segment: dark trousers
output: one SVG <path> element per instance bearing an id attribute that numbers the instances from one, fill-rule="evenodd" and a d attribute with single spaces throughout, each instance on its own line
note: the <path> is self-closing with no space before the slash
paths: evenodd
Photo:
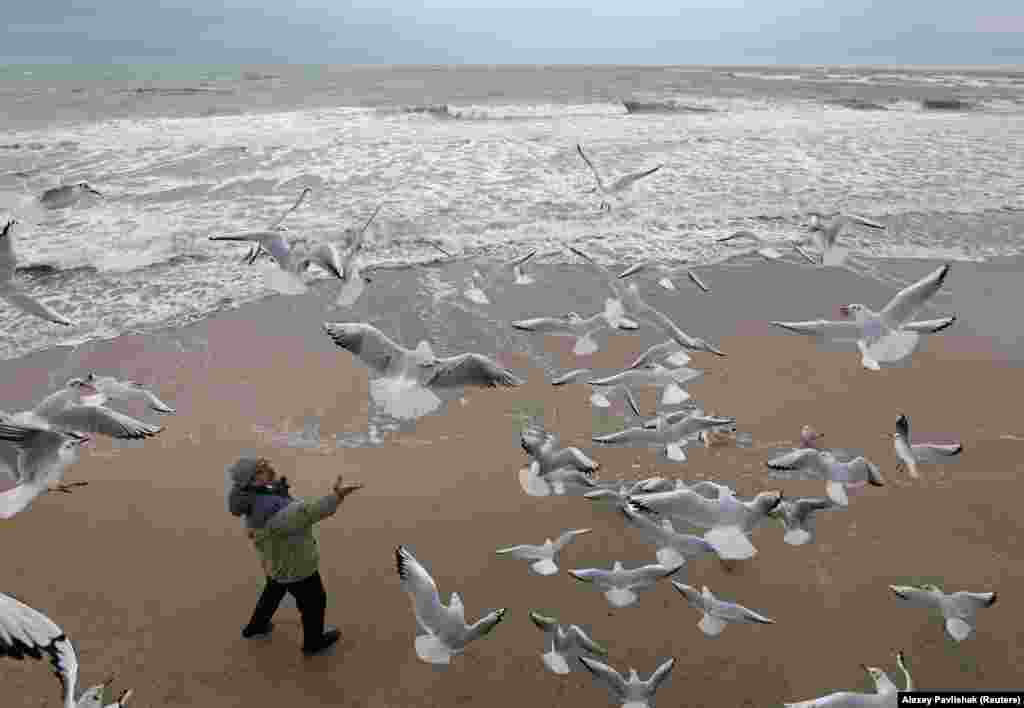
<path id="1" fill-rule="evenodd" d="M 269 577 L 250 620 L 249 628 L 265 628 L 270 621 L 286 593 L 290 593 L 294 598 L 302 620 L 304 639 L 304 648 L 315 648 L 323 637 L 326 605 L 326 593 L 320 574 L 317 572 L 304 580 L 288 583 L 281 583 Z"/>

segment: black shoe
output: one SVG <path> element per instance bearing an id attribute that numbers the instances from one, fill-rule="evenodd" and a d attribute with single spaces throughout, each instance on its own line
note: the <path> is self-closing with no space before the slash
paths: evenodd
<path id="1" fill-rule="evenodd" d="M 308 656 L 312 656 L 321 653 L 332 646 L 339 641 L 341 635 L 339 630 L 332 628 L 328 628 L 321 637 L 319 641 L 312 646 L 302 648 L 303 653 Z"/>
<path id="2" fill-rule="evenodd" d="M 274 626 L 272 622 L 268 622 L 266 626 L 262 627 L 257 627 L 255 628 L 248 625 L 242 629 L 242 637 L 247 639 L 265 636 L 269 635 L 273 630 Z"/>

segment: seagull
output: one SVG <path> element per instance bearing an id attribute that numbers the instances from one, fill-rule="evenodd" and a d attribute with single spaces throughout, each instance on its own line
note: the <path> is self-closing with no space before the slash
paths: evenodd
<path id="1" fill-rule="evenodd" d="M 45 190 L 39 198 L 40 204 L 49 209 L 62 209 L 73 205 L 82 197 L 87 195 L 102 196 L 101 193 L 85 182 L 80 182 L 72 185 L 65 185 Z"/>
<path id="2" fill-rule="evenodd" d="M 150 425 L 102 405 L 85 403 L 85 400 L 99 395 L 99 390 L 85 379 L 73 378 L 68 381 L 64 388 L 46 397 L 34 409 L 14 414 L 4 414 L 0 411 L 0 417 L 6 416 L 8 422 L 57 431 L 73 431 L 122 439 L 139 440 L 153 437 L 163 431 L 164 427 Z"/>
<path id="3" fill-rule="evenodd" d="M 615 197 L 625 193 L 632 188 L 634 183 L 660 170 L 664 166 L 661 165 L 642 171 L 624 175 L 608 185 L 604 180 L 589 158 L 585 154 L 581 145 L 577 143 L 577 152 L 593 173 L 596 183 L 595 191 L 600 191 L 606 199 L 603 199 L 600 205 L 600 210 L 611 209 L 611 205 L 607 198 Z"/>
<path id="4" fill-rule="evenodd" d="M 312 194 L 312 189 L 309 187 L 304 187 L 294 204 L 267 226 L 267 230 L 277 230 L 284 231 L 285 229 L 282 225 L 287 216 L 296 210 L 305 201 L 306 197 Z M 250 249 L 244 260 L 247 265 L 251 265 L 262 255 L 269 255 L 259 242 L 249 248 Z"/>
<path id="5" fill-rule="evenodd" d="M 588 533 L 592 530 L 590 528 L 565 531 L 554 542 L 549 538 L 541 545 L 524 544 L 496 550 L 496 554 L 507 555 L 516 559 L 533 561 L 530 566 L 533 571 L 540 575 L 546 576 L 556 574 L 559 570 L 554 558 L 564 547 L 578 536 Z"/>
<path id="6" fill-rule="evenodd" d="M 894 442 L 896 453 L 900 461 L 898 469 L 906 469 L 910 476 L 916 479 L 920 477 L 917 468 L 917 463 L 936 463 L 961 453 L 964 447 L 960 442 L 943 444 L 926 443 L 910 444 L 909 420 L 906 415 L 900 415 L 897 421 Z"/>
<path id="7" fill-rule="evenodd" d="M 823 221 L 824 216 L 817 212 L 811 212 L 808 227 L 810 234 L 809 239 L 820 252 L 820 265 L 840 265 L 845 258 L 845 251 L 835 247 L 838 236 L 848 228 L 857 225 L 879 230 L 886 230 L 885 226 L 879 223 L 858 215 L 851 214 L 837 215 L 828 222 Z"/>
<path id="8" fill-rule="evenodd" d="M 144 402 L 150 409 L 163 414 L 174 414 L 176 410 L 160 400 L 157 396 L 137 382 L 129 381 L 122 381 L 110 376 L 97 376 L 93 373 L 89 373 L 85 378 L 85 382 L 94 387 L 98 392 L 100 398 L 108 398 L 116 400 L 136 400 Z"/>
<path id="9" fill-rule="evenodd" d="M 375 209 L 340 257 L 343 285 L 335 301 L 335 306 L 346 307 L 351 306 L 359 297 L 365 289 L 367 283 L 372 282 L 372 279 L 362 274 L 360 255 L 366 243 L 366 236 L 367 230 L 380 211 L 383 205 L 379 204 Z"/>
<path id="10" fill-rule="evenodd" d="M 691 396 L 681 387 L 687 383 L 703 375 L 703 371 L 685 367 L 670 369 L 659 363 L 652 362 L 641 367 L 627 369 L 623 371 L 610 376 L 598 379 L 593 379 L 588 382 L 593 386 L 608 386 L 623 385 L 628 387 L 633 386 L 653 386 L 662 388 L 661 404 L 666 406 L 677 405 L 685 402 Z"/>
<path id="11" fill-rule="evenodd" d="M 804 545 L 813 541 L 814 535 L 814 512 L 836 508 L 838 506 L 834 501 L 828 498 L 801 498 L 794 501 L 783 499 L 776 508 L 769 512 L 769 516 L 780 520 L 785 529 L 784 542 L 794 546 Z"/>
<path id="12" fill-rule="evenodd" d="M 840 461 L 833 452 L 814 448 L 799 448 L 789 453 L 769 460 L 766 464 L 769 469 L 790 471 L 799 470 L 823 477 L 826 481 L 826 492 L 829 498 L 839 506 L 846 507 L 850 504 L 846 490 L 850 487 L 859 487 L 865 484 L 880 487 L 885 484 L 878 467 L 860 455 L 849 461 Z"/>
<path id="13" fill-rule="evenodd" d="M 522 448 L 532 459 L 531 465 L 536 465 L 535 475 L 546 476 L 556 470 L 569 468 L 590 474 L 595 473 L 600 467 L 599 463 L 589 458 L 576 447 L 558 448 L 558 436 L 534 427 L 527 426 L 521 433 L 520 440 Z"/>
<path id="14" fill-rule="evenodd" d="M 595 474 L 570 467 L 561 467 L 541 476 L 537 472 L 538 466 L 534 463 L 519 470 L 519 479 L 521 487 L 529 496 L 540 497 L 555 495 L 566 495 L 571 492 L 586 491 L 603 488 L 603 484 L 595 481 Z"/>
<path id="15" fill-rule="evenodd" d="M 113 683 L 113 676 L 101 684 L 87 689 L 79 698 L 75 697 L 79 667 L 77 654 L 74 645 L 64 631 L 47 616 L 10 595 L 0 592 L 0 656 L 20 661 L 29 658 L 37 660 L 48 659 L 61 686 L 63 708 L 113 708 L 102 703 L 105 690 Z M 126 705 L 133 691 L 129 689 L 122 692 L 114 707 L 119 708 Z"/>
<path id="16" fill-rule="evenodd" d="M 675 367 L 686 366 L 692 359 L 681 346 L 671 339 L 660 344 L 653 345 L 640 355 L 628 368 L 641 368 L 650 363 L 660 363 L 664 365 Z"/>
<path id="17" fill-rule="evenodd" d="M 687 458 L 683 448 L 689 444 L 689 439 L 702 430 L 735 423 L 733 418 L 704 416 L 697 411 L 684 410 L 662 416 L 641 426 L 636 426 L 604 435 L 597 435 L 592 438 L 595 442 L 606 444 L 642 443 L 663 445 L 667 459 L 678 462 L 685 462 Z"/>
<path id="18" fill-rule="evenodd" d="M 700 537 L 677 532 L 670 520 L 664 519 L 660 523 L 652 520 L 645 515 L 636 512 L 626 504 L 619 508 L 631 526 L 639 531 L 644 538 L 656 547 L 656 557 L 659 564 L 668 567 L 683 566 L 688 559 L 716 553 L 714 546 L 704 539 Z"/>
<path id="19" fill-rule="evenodd" d="M 553 673 L 563 675 L 571 672 L 571 661 L 584 655 L 597 656 L 607 656 L 607 650 L 588 636 L 578 625 L 573 624 L 566 626 L 559 624 L 555 618 L 546 616 L 536 611 L 530 611 L 529 616 L 534 625 L 545 633 L 545 646 L 547 650 L 541 657 L 544 664 Z"/>
<path id="20" fill-rule="evenodd" d="M 678 290 L 673 279 L 675 273 L 663 264 L 653 261 L 643 261 L 635 264 L 619 274 L 618 278 L 623 279 L 642 272 L 654 272 L 661 276 L 656 283 L 663 288 L 674 292 Z M 709 293 L 710 289 L 692 270 L 687 269 L 687 276 L 702 292 Z"/>
<path id="21" fill-rule="evenodd" d="M 614 608 L 623 608 L 636 604 L 639 598 L 637 592 L 652 587 L 657 581 L 677 573 L 684 565 L 669 567 L 659 564 L 646 565 L 631 569 L 625 569 L 620 561 L 615 560 L 611 570 L 593 568 L 568 570 L 568 574 L 577 580 L 593 584 L 603 592 L 610 605 Z"/>
<path id="22" fill-rule="evenodd" d="M 551 381 L 552 386 L 560 386 L 568 384 L 585 383 L 591 386 L 592 392 L 589 400 L 594 407 L 607 408 L 612 406 L 611 396 L 621 392 L 622 397 L 634 416 L 641 417 L 641 412 L 634 396 L 628 387 L 620 384 L 604 386 L 596 384 L 588 378 L 591 371 L 587 367 L 566 372 L 558 376 Z"/>
<path id="23" fill-rule="evenodd" d="M 762 492 L 749 501 L 740 501 L 730 490 L 722 489 L 717 499 L 711 499 L 690 488 L 685 487 L 672 491 L 629 496 L 630 507 L 635 511 L 674 517 L 691 525 L 708 529 L 704 536 L 722 560 L 745 560 L 754 557 L 758 551 L 747 537 L 783 499 L 778 491 Z"/>
<path id="24" fill-rule="evenodd" d="M 620 704 L 620 708 L 653 708 L 656 691 L 667 679 L 675 663 L 675 659 L 671 658 L 658 667 L 646 681 L 640 679 L 636 670 L 631 667 L 628 679 L 624 679 L 615 669 L 598 661 L 579 656 L 579 661 L 588 669 L 595 678 L 604 682 L 610 691 L 614 702 Z"/>
<path id="25" fill-rule="evenodd" d="M 0 462 L 0 480 L 6 479 L 15 486 L 0 492 L 0 518 L 9 519 L 28 508 L 36 498 L 47 492 L 58 492 L 71 493 L 74 487 L 87 486 L 88 482 L 62 483 L 62 477 L 65 469 L 78 460 L 80 446 L 89 441 L 89 437 L 76 432 L 55 430 L 0 421 L 0 441 L 14 446 L 17 451 L 17 463 L 15 469 L 7 470 L 7 464 Z"/>
<path id="26" fill-rule="evenodd" d="M 723 243 L 738 239 L 753 240 L 756 244 L 756 248 L 754 252 L 769 260 L 777 260 L 783 257 L 782 253 L 776 248 L 763 238 L 748 230 L 741 230 L 722 238 L 717 239 L 717 243 Z M 793 248 L 807 260 L 812 263 L 817 263 L 813 258 L 797 245 Z"/>
<path id="27" fill-rule="evenodd" d="M 5 225 L 0 233 L 0 297 L 16 308 L 22 311 L 48 321 L 66 326 L 74 326 L 73 322 L 58 313 L 48 306 L 33 298 L 19 288 L 14 282 L 17 264 L 17 258 L 13 244 L 13 228 L 16 224 L 17 220 L 11 219 Z"/>
<path id="28" fill-rule="evenodd" d="M 681 330 L 671 319 L 642 300 L 639 295 L 636 282 L 622 288 L 618 278 L 588 255 L 573 246 L 567 246 L 570 251 L 581 258 L 596 271 L 615 295 L 615 299 L 624 311 L 623 317 L 631 322 L 635 319 L 639 319 L 659 329 L 686 350 L 707 352 L 722 356 L 726 356 L 719 349 L 702 339 L 692 337 Z"/>
<path id="29" fill-rule="evenodd" d="M 338 323 L 323 323 L 325 331 L 335 344 L 360 359 L 368 368 L 385 377 L 405 378 L 425 387 L 442 388 L 466 386 L 489 388 L 520 386 L 525 382 L 489 358 L 475 353 L 465 353 L 449 357 L 436 357 L 427 341 L 421 341 L 416 350 L 406 349 L 393 341 L 376 328 L 366 323 Z"/>
<path id="30" fill-rule="evenodd" d="M 450 664 L 452 656 L 462 653 L 468 644 L 490 633 L 504 617 L 507 609 L 501 608 L 490 613 L 471 625 L 466 625 L 462 600 L 457 592 L 452 592 L 448 606 L 442 605 L 434 579 L 405 547 L 400 545 L 395 549 L 397 572 L 403 589 L 411 598 L 418 627 L 427 633 L 416 636 L 415 645 L 417 656 L 424 662 L 435 664 Z"/>
<path id="31" fill-rule="evenodd" d="M 946 264 L 897 293 L 878 314 L 861 304 L 851 304 L 840 307 L 840 313 L 847 319 L 840 321 L 818 320 L 802 322 L 786 322 L 772 321 L 772 325 L 801 334 L 822 336 L 840 340 L 855 340 L 862 357 L 862 365 L 867 369 L 876 371 L 880 369 L 880 362 L 894 362 L 905 358 L 916 350 L 921 334 L 938 333 L 954 323 L 956 316 L 918 322 L 910 322 L 942 286 L 950 270 L 950 264 Z"/>
<path id="32" fill-rule="evenodd" d="M 725 628 L 728 623 L 741 623 L 774 624 L 774 620 L 768 618 L 743 606 L 718 599 L 707 586 L 703 586 L 700 592 L 693 587 L 672 580 L 672 585 L 684 596 L 690 606 L 703 612 L 703 616 L 698 626 L 705 635 L 712 637 L 718 636 Z"/>
<path id="33" fill-rule="evenodd" d="M 898 597 L 918 607 L 927 607 L 940 612 L 944 618 L 946 631 L 951 638 L 958 642 L 965 640 L 974 632 L 975 614 L 979 608 L 991 607 L 997 600 L 997 592 L 986 592 L 978 593 L 961 591 L 947 594 L 940 588 L 930 583 L 918 586 L 905 586 L 889 585 L 890 590 Z"/>
<path id="34" fill-rule="evenodd" d="M 586 318 L 581 317 L 577 312 L 571 312 L 563 316 L 531 318 L 512 322 L 514 329 L 557 336 L 575 337 L 576 341 L 572 352 L 577 356 L 585 356 L 598 352 L 599 346 L 593 336 L 609 327 L 628 331 L 638 329 L 636 324 L 623 318 L 622 302 L 608 297 L 603 311 Z"/>
<path id="35" fill-rule="evenodd" d="M 484 305 L 491 303 L 486 291 L 492 287 L 497 280 L 511 274 L 512 281 L 517 285 L 529 285 L 536 282 L 534 277 L 525 272 L 525 264 L 536 256 L 539 250 L 533 249 L 525 254 L 517 257 L 494 268 L 488 276 L 483 275 L 478 269 L 474 269 L 470 281 L 470 287 L 464 291 L 464 295 L 472 301 Z"/>
<path id="36" fill-rule="evenodd" d="M 878 668 L 861 665 L 875 684 L 876 694 L 871 694 L 855 692 L 837 692 L 815 699 L 793 703 L 784 703 L 785 708 L 893 708 L 897 705 L 899 688 L 887 675 L 884 671 Z M 908 692 L 914 690 L 912 679 L 905 665 L 905 656 L 901 650 L 897 655 L 897 662 L 904 675 L 906 684 L 903 691 Z"/>

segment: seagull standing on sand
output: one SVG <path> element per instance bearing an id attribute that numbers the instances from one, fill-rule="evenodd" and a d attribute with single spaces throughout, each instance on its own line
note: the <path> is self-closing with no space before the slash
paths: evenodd
<path id="1" fill-rule="evenodd" d="M 618 275 L 621 280 L 642 272 L 653 272 L 661 276 L 657 282 L 661 288 L 674 292 L 678 290 L 673 279 L 675 275 L 673 271 L 663 264 L 652 261 L 645 261 L 634 264 Z M 687 276 L 702 292 L 709 293 L 710 289 L 692 270 L 687 269 Z"/>
<path id="2" fill-rule="evenodd" d="M 634 605 L 639 600 L 638 592 L 652 587 L 660 580 L 671 576 L 678 572 L 684 565 L 669 567 L 659 564 L 650 564 L 631 569 L 625 569 L 621 562 L 616 560 L 610 570 L 593 568 L 568 570 L 569 575 L 580 581 L 590 583 L 602 591 L 611 606 L 618 609 Z"/>
<path id="3" fill-rule="evenodd" d="M 625 175 L 610 183 L 606 183 L 599 172 L 584 152 L 581 145 L 577 143 L 577 152 L 594 175 L 596 183 L 595 191 L 599 191 L 605 196 L 600 205 L 601 210 L 611 210 L 611 203 L 607 200 L 627 193 L 637 181 L 653 174 L 663 167 L 662 164 L 646 170 Z"/>
<path id="4" fill-rule="evenodd" d="M 80 446 L 89 441 L 90 437 L 71 431 L 52 430 L 2 421 L 0 425 L 0 442 L 13 445 L 17 455 L 13 468 L 8 469 L 7 461 L 0 461 L 0 481 L 15 485 L 0 493 L 0 519 L 9 519 L 28 508 L 36 498 L 47 492 L 59 492 L 70 493 L 74 487 L 87 485 L 87 482 L 62 483 L 64 469 L 78 460 Z"/>
<path id="5" fill-rule="evenodd" d="M 876 694 L 870 694 L 855 692 L 837 692 L 815 699 L 793 703 L 784 703 L 785 708 L 897 708 L 899 687 L 880 668 L 861 666 L 876 685 Z M 905 678 L 904 691 L 914 691 L 914 685 L 910 674 L 905 665 L 905 656 L 901 650 L 897 655 L 897 662 Z"/>
<path id="6" fill-rule="evenodd" d="M 938 610 L 944 618 L 946 633 L 957 642 L 965 640 L 974 632 L 975 616 L 978 609 L 992 606 L 997 600 L 997 592 L 961 592 L 946 593 L 940 588 L 930 583 L 918 586 L 905 586 L 889 585 L 890 589 L 896 596 L 912 605 Z"/>
<path id="7" fill-rule="evenodd" d="M 774 458 L 766 463 L 769 470 L 802 471 L 824 478 L 826 482 L 826 492 L 829 498 L 841 507 L 847 507 L 849 503 L 847 488 L 864 486 L 865 484 L 880 487 L 885 484 L 878 467 L 860 455 L 849 461 L 840 461 L 833 452 L 814 448 L 799 448 L 787 454 Z"/>
<path id="8" fill-rule="evenodd" d="M 40 204 L 49 209 L 61 209 L 71 206 L 77 202 L 84 196 L 90 195 L 95 196 L 103 195 L 86 182 L 80 182 L 72 185 L 65 185 L 45 190 L 39 198 Z"/>
<path id="9" fill-rule="evenodd" d="M 815 512 L 832 509 L 838 506 L 833 500 L 826 498 L 801 498 L 794 501 L 783 499 L 776 508 L 769 512 L 769 516 L 780 520 L 785 530 L 784 540 L 787 544 L 795 546 L 804 545 L 813 541 L 814 535 L 814 516 Z"/>
<path id="10" fill-rule="evenodd" d="M 37 660 L 48 659 L 61 686 L 63 708 L 124 708 L 132 694 L 130 689 L 123 691 L 115 703 L 104 706 L 103 697 L 106 690 L 113 682 L 113 676 L 101 684 L 88 689 L 76 698 L 79 664 L 75 647 L 63 630 L 45 615 L 10 595 L 0 593 L 0 656 L 18 660 L 29 658 Z"/>
<path id="11" fill-rule="evenodd" d="M 701 611 L 703 616 L 698 626 L 704 634 L 710 637 L 718 636 L 725 628 L 728 623 L 765 624 L 775 624 L 774 620 L 768 618 L 743 606 L 718 599 L 707 586 L 703 586 L 700 592 L 693 587 L 672 580 L 672 585 L 684 596 L 690 606 Z"/>
<path id="12" fill-rule="evenodd" d="M 403 590 L 410 596 L 418 626 L 426 633 L 415 637 L 415 649 L 418 657 L 425 662 L 435 664 L 450 664 L 452 656 L 462 653 L 467 645 L 491 632 L 506 614 L 506 608 L 501 608 L 490 613 L 471 625 L 466 624 L 462 599 L 456 591 L 451 594 L 448 606 L 442 605 L 435 582 L 429 573 L 403 545 L 395 549 L 397 571 Z"/>
<path id="13" fill-rule="evenodd" d="M 645 494 L 630 495 L 630 507 L 635 511 L 674 517 L 685 523 L 709 530 L 703 535 L 722 560 L 745 560 L 753 557 L 758 553 L 748 536 L 782 500 L 782 494 L 776 491 L 762 492 L 749 501 L 742 501 L 729 491 L 722 490 L 717 499 L 711 499 L 690 488 L 684 487 L 673 491 Z"/>
<path id="14" fill-rule="evenodd" d="M 874 312 L 862 304 L 851 304 L 840 307 L 840 314 L 848 319 L 840 321 L 819 320 L 799 322 L 772 321 L 772 325 L 801 334 L 829 337 L 838 340 L 855 340 L 862 357 L 862 365 L 867 369 L 876 371 L 880 369 L 880 362 L 896 362 L 909 356 L 916 350 L 921 334 L 938 333 L 954 323 L 956 316 L 917 322 L 909 321 L 920 311 L 942 286 L 951 267 L 947 264 L 897 293 L 880 312 Z"/>
<path id="15" fill-rule="evenodd" d="M 559 569 L 555 561 L 556 555 L 568 544 L 578 536 L 589 533 L 592 529 L 582 529 L 570 530 L 563 533 L 554 541 L 548 539 L 541 545 L 525 544 L 499 549 L 495 552 L 500 555 L 507 555 L 513 558 L 531 561 L 530 568 L 539 575 L 547 576 L 556 574 Z"/>
<path id="16" fill-rule="evenodd" d="M 840 214 L 826 222 L 823 215 L 817 212 L 810 212 L 808 227 L 810 234 L 809 239 L 819 252 L 821 265 L 840 265 L 846 257 L 845 249 L 836 248 L 836 242 L 839 235 L 848 228 L 859 225 L 878 230 L 886 230 L 884 225 L 864 217 L 852 214 Z"/>
<path id="17" fill-rule="evenodd" d="M 0 297 L 16 308 L 24 312 L 48 321 L 66 326 L 72 326 L 74 323 L 46 305 L 36 300 L 21 290 L 14 282 L 17 265 L 17 259 L 13 244 L 13 228 L 16 224 L 17 220 L 11 219 L 5 225 L 0 233 Z"/>
<path id="18" fill-rule="evenodd" d="M 530 611 L 529 616 L 533 624 L 545 634 L 545 653 L 541 655 L 544 665 L 555 674 L 564 675 L 570 673 L 575 660 L 585 655 L 607 657 L 607 650 L 588 636 L 578 625 L 573 624 L 566 626 L 560 625 L 555 618 L 546 616 L 536 611 Z"/>
<path id="19" fill-rule="evenodd" d="M 893 436 L 896 453 L 900 461 L 897 470 L 905 469 L 912 478 L 916 479 L 920 477 L 917 467 L 917 463 L 935 463 L 944 461 L 961 453 L 964 447 L 960 442 L 943 444 L 929 443 L 910 444 L 909 418 L 905 415 L 900 415 L 897 420 L 896 431 Z"/>
<path id="20" fill-rule="evenodd" d="M 579 660 L 596 679 L 602 681 L 610 691 L 612 700 L 622 708 L 653 708 L 656 691 L 665 683 L 675 664 L 675 658 L 669 659 L 656 669 L 646 681 L 640 679 L 636 670 L 631 666 L 628 679 L 624 679 L 621 674 L 613 668 L 600 662 L 580 656 Z"/>

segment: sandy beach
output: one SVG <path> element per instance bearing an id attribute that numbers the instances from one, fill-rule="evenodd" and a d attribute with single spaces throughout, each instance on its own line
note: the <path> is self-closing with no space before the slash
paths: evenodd
<path id="1" fill-rule="evenodd" d="M 116 674 L 115 690 L 134 688 L 133 706 L 353 707 L 607 705 L 607 691 L 582 670 L 558 678 L 541 665 L 542 636 L 526 616 L 533 609 L 585 627 L 609 649 L 608 663 L 625 673 L 632 665 L 645 677 L 671 655 L 678 663 L 658 697 L 660 706 L 773 706 L 843 690 L 871 690 L 859 663 L 881 667 L 902 685 L 893 655 L 903 649 L 918 688 L 941 690 L 1020 689 L 1024 654 L 1018 598 L 1023 594 L 1019 473 L 1024 434 L 1017 397 L 1024 380 L 1019 309 L 1021 260 L 955 264 L 933 310 L 959 316 L 952 329 L 928 339 L 909 364 L 875 373 L 861 369 L 858 354 L 772 329 L 767 321 L 830 317 L 845 302 L 882 306 L 897 289 L 844 272 L 741 259 L 732 266 L 699 270 L 713 292 L 664 293 L 646 280 L 641 289 L 687 331 L 715 342 L 729 357 L 694 354 L 690 365 L 706 373 L 687 388 L 707 411 L 735 416 L 753 447 L 690 448 L 686 464 L 671 463 L 656 449 L 598 446 L 590 435 L 623 427 L 627 420 L 591 408 L 584 384 L 554 388 L 533 354 L 544 351 L 555 366 L 613 373 L 660 338 L 652 329 L 604 338 L 596 356 L 575 358 L 567 342 L 512 332 L 509 320 L 574 310 L 591 315 L 606 294 L 580 266 L 537 266 L 534 288 L 507 287 L 491 307 L 433 302 L 420 291 L 424 269 L 380 271 L 353 312 L 324 309 L 326 286 L 309 296 L 273 297 L 162 335 L 132 336 L 0 362 L 0 398 L 6 411 L 23 410 L 71 376 L 94 371 L 144 383 L 179 412 L 160 418 L 137 407 L 118 407 L 167 429 L 142 445 L 98 442 L 65 477 L 91 483 L 71 495 L 48 495 L 1 527 L 2 588 L 52 617 L 76 643 L 84 687 Z M 777 488 L 788 497 L 824 495 L 823 482 L 770 480 L 764 462 L 775 448 L 794 444 L 802 424 L 814 423 L 830 446 L 859 450 L 880 466 L 888 484 L 853 494 L 849 509 L 819 515 L 814 545 L 789 547 L 777 522 L 762 526 L 751 536 L 760 553 L 729 573 L 712 558 L 689 562 L 676 578 L 776 619 L 773 626 L 731 626 L 715 640 L 698 631 L 699 616 L 667 582 L 641 595 L 638 606 L 612 611 L 599 591 L 571 579 L 565 569 L 654 563 L 654 551 L 612 511 L 579 498 L 526 496 L 515 475 L 527 459 L 517 443 L 524 415 L 540 413 L 549 429 L 601 462 L 600 479 L 675 476 L 731 483 L 742 497 Z M 302 657 L 298 612 L 281 608 L 271 639 L 246 641 L 239 636 L 262 586 L 260 565 L 238 521 L 224 509 L 224 467 L 245 452 L 270 456 L 301 497 L 326 494 L 335 475 L 367 484 L 320 526 L 322 573 L 329 595 L 327 617 L 344 639 L 326 656 Z M 369 371 L 322 334 L 322 321 L 370 321 L 408 346 L 430 336 L 437 351 L 452 354 L 468 349 L 495 356 L 528 382 L 516 390 L 474 391 L 408 427 L 383 433 L 380 444 L 348 447 L 331 440 L 367 430 Z M 471 620 L 497 607 L 509 608 L 504 622 L 443 670 L 420 662 L 413 651 L 414 618 L 395 572 L 394 547 L 404 543 L 433 574 L 444 600 L 458 590 Z M 999 602 L 978 614 L 977 635 L 956 646 L 944 634 L 941 619 L 895 600 L 887 585 L 928 582 L 953 590 L 998 591 Z M 921 440 L 960 439 L 966 451 L 949 465 L 923 467 L 920 481 L 897 472 L 891 436 L 898 414 L 906 412 Z M 0 662 L 5 707 L 57 705 L 59 685 L 42 662 Z M 493 551 L 583 527 L 594 528 L 562 551 L 559 575 L 541 578 Z M 275 445 L 274 434 L 294 433 L 315 418 L 322 444 L 300 448 Z M 893 261 L 879 268 L 904 283 L 935 267 L 926 261 Z M 425 331 L 416 315 L 424 307 L 450 307 L 447 332 Z M 431 277 L 460 282 L 468 265 L 433 267 Z M 642 389 L 639 404 L 653 414 L 657 393 Z"/>

